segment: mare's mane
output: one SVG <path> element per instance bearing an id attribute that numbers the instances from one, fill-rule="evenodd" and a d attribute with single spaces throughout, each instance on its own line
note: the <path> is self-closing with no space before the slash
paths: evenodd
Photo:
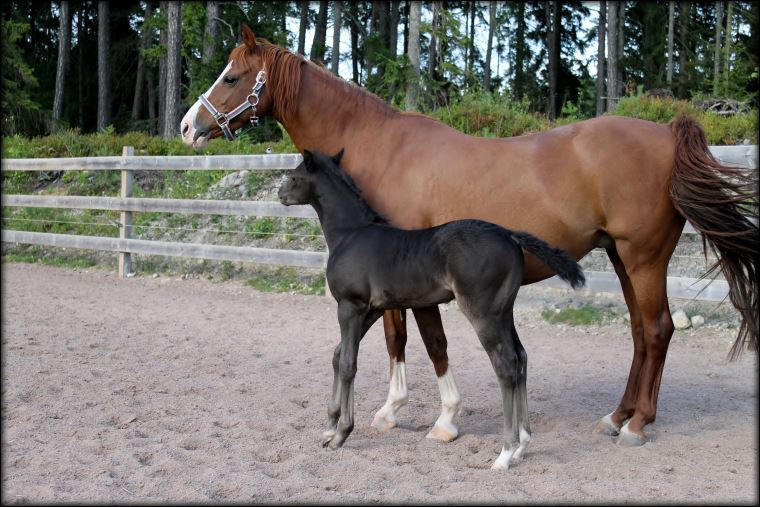
<path id="1" fill-rule="evenodd" d="M 363 106 L 369 106 L 383 114 L 390 114 L 398 112 L 377 96 L 363 89 L 357 85 L 337 77 L 324 67 L 286 49 L 271 43 L 266 39 L 256 37 L 257 47 L 267 73 L 266 91 L 271 95 L 274 110 L 279 114 L 279 119 L 284 122 L 288 122 L 293 119 L 296 112 L 301 81 L 302 65 L 309 65 L 327 82 L 337 87 L 341 87 L 341 102 L 356 104 L 357 111 Z M 248 70 L 253 66 L 246 45 L 241 45 L 236 47 L 231 51 L 229 59 L 241 65 L 242 69 Z"/>
<path id="2" fill-rule="evenodd" d="M 362 211 L 371 223 L 386 224 L 390 222 L 382 215 L 372 209 L 362 196 L 361 191 L 355 183 L 351 176 L 336 164 L 332 158 L 324 156 L 327 161 L 321 160 L 317 163 L 319 169 L 323 170 L 332 180 L 336 180 L 350 191 L 351 196 L 355 197 Z M 315 156 L 315 159 L 320 158 Z"/>

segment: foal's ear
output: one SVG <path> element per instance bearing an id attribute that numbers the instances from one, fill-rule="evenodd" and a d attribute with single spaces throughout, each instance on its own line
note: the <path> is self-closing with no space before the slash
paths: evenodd
<path id="1" fill-rule="evenodd" d="M 314 160 L 313 155 L 310 151 L 305 149 L 303 153 L 303 157 L 305 165 L 306 168 L 308 172 L 313 172 L 314 170 Z"/>
<path id="2" fill-rule="evenodd" d="M 243 37 L 243 41 L 246 46 L 250 52 L 255 51 L 256 47 L 255 35 L 249 26 L 245 23 L 241 23 L 242 33 Z"/>
<path id="3" fill-rule="evenodd" d="M 332 157 L 333 162 L 338 166 L 340 165 L 340 162 L 344 154 L 345 148 L 341 148 L 341 149 L 337 154 Z"/>

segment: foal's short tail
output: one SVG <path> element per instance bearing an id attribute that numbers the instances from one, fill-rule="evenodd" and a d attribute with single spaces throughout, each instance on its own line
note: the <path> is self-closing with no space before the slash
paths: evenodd
<path id="1" fill-rule="evenodd" d="M 585 285 L 585 278 L 580 266 L 568 253 L 561 249 L 553 247 L 540 239 L 527 233 L 518 231 L 510 231 L 511 237 L 517 242 L 519 246 L 535 256 L 544 263 L 562 279 L 569 283 L 574 288 L 579 288 Z"/>
<path id="2" fill-rule="evenodd" d="M 729 298 L 743 318 L 737 338 L 729 353 L 729 358 L 733 360 L 739 356 L 745 344 L 752 350 L 758 349 L 758 316 L 759 312 L 756 256 L 760 247 L 760 238 L 757 224 L 749 220 L 750 216 L 757 217 L 758 196 L 757 185 L 749 173 L 739 169 L 722 165 L 711 155 L 704 132 L 698 122 L 686 116 L 681 116 L 671 123 L 671 129 L 675 137 L 675 166 L 671 177 L 670 194 L 674 206 L 702 236 L 706 256 L 708 244 L 719 259 L 702 277 L 708 277 L 720 267 L 729 285 Z"/>

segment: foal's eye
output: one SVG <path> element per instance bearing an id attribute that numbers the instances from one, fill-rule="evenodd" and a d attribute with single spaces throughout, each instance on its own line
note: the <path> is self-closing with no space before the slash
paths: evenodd
<path id="1" fill-rule="evenodd" d="M 223 82 L 228 85 L 232 85 L 236 83 L 238 79 L 237 77 L 231 76 L 230 77 L 229 75 L 224 77 Z"/>

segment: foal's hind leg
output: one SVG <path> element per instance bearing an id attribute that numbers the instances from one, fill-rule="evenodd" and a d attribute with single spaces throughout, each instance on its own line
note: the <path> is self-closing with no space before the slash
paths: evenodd
<path id="1" fill-rule="evenodd" d="M 490 468 L 507 470 L 514 455 L 523 455 L 528 439 L 524 439 L 521 451 L 520 428 L 524 428 L 529 437 L 529 427 L 527 421 L 527 395 L 523 404 L 519 386 L 525 383 L 525 369 L 517 350 L 513 339 L 512 304 L 506 305 L 506 312 L 501 316 L 494 312 L 471 310 L 465 301 L 460 306 L 476 330 L 481 343 L 488 355 L 498 379 L 502 395 L 504 424 L 502 452 Z"/>
<path id="2" fill-rule="evenodd" d="M 529 422 L 527 398 L 527 353 L 521 343 L 517 334 L 514 324 L 511 325 L 511 335 L 517 355 L 519 363 L 519 381 L 517 387 L 518 394 L 515 399 L 514 404 L 514 408 L 519 427 L 519 435 L 520 445 L 512 457 L 517 460 L 524 457 L 532 437 Z"/>
<path id="3" fill-rule="evenodd" d="M 387 399 L 385 405 L 375 414 L 371 426 L 381 430 L 389 430 L 397 425 L 397 413 L 408 401 L 408 393 L 405 370 L 405 346 L 407 341 L 406 318 L 406 310 L 390 310 L 383 313 L 383 322 L 390 363 L 391 380 Z"/>

